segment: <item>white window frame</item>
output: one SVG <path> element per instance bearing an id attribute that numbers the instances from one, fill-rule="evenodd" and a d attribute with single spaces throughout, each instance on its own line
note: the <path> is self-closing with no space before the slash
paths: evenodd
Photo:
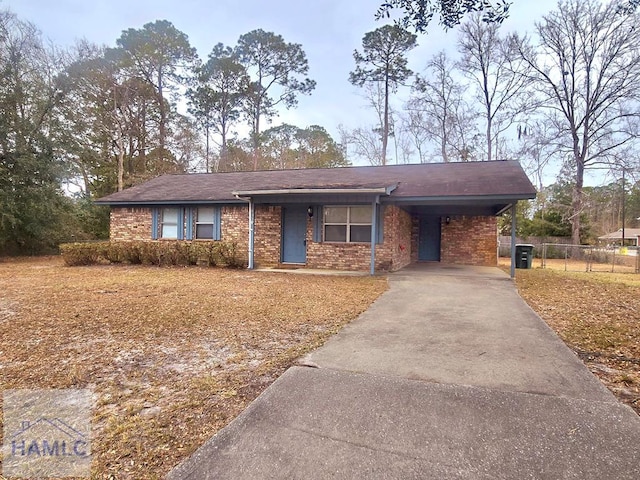
<path id="1" fill-rule="evenodd" d="M 323 208 L 323 225 L 322 229 L 323 235 L 323 242 L 336 243 L 371 243 L 371 238 L 366 241 L 351 241 L 351 226 L 368 226 L 371 236 L 371 231 L 372 223 L 371 219 L 372 211 L 370 211 L 370 218 L 367 223 L 357 222 L 351 222 L 351 208 L 367 208 L 372 209 L 371 205 L 328 205 Z M 326 208 L 347 208 L 347 216 L 346 223 L 342 222 L 326 222 L 324 210 Z M 331 225 L 344 226 L 346 227 L 346 241 L 334 240 L 326 240 L 326 226 L 333 226 Z"/>
<path id="2" fill-rule="evenodd" d="M 195 207 L 195 228 L 193 234 L 193 238 L 196 240 L 213 240 L 216 235 L 216 214 L 215 207 L 204 206 L 202 207 Z M 212 229 L 211 237 L 198 237 L 198 225 L 211 225 Z M 210 221 L 200 221 L 200 209 L 203 208 L 211 209 L 211 217 Z"/>
<path id="3" fill-rule="evenodd" d="M 166 207 L 160 209 L 159 230 L 159 238 L 164 239 L 168 239 L 177 240 L 179 237 L 179 228 L 182 228 L 179 224 L 180 214 L 180 207 Z M 176 214 L 175 218 L 175 222 L 165 222 L 165 212 L 168 210 L 174 210 Z M 175 226 L 175 236 L 165 236 L 164 231 L 164 226 Z"/>

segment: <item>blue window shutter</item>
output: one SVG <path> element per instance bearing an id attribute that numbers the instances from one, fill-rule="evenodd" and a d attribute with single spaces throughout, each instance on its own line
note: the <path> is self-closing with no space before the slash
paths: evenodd
<path id="1" fill-rule="evenodd" d="M 221 238 L 221 206 L 220 208 L 219 206 L 214 208 L 214 240 L 220 240 Z"/>
<path id="2" fill-rule="evenodd" d="M 184 208 L 178 208 L 177 231 L 177 239 L 179 240 L 183 240 L 184 238 Z"/>
<path id="3" fill-rule="evenodd" d="M 152 208 L 152 219 L 151 236 L 152 240 L 156 240 L 158 239 L 158 235 L 159 213 L 159 209 L 157 208 Z"/>
<path id="4" fill-rule="evenodd" d="M 314 206 L 313 209 L 313 241 L 318 243 L 322 241 L 322 206 Z"/>
<path id="5" fill-rule="evenodd" d="M 377 204 L 377 233 L 376 244 L 383 244 L 384 232 L 384 221 L 383 223 L 384 215 L 384 206 Z"/>
<path id="6" fill-rule="evenodd" d="M 192 240 L 193 238 L 193 224 L 194 212 L 194 208 L 188 207 L 186 210 L 187 215 L 186 216 L 186 240 Z"/>

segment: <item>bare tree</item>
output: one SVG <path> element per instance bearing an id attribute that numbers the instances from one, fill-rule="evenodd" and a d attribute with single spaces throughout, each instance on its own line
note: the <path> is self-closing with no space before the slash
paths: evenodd
<path id="1" fill-rule="evenodd" d="M 373 165 L 383 165 L 380 155 L 381 149 L 381 140 L 380 133 L 377 129 L 368 127 L 359 127 L 352 130 L 347 129 L 343 125 L 339 125 L 338 130 L 340 137 L 342 146 L 345 151 L 345 156 L 348 160 L 353 155 L 360 158 L 365 159 Z"/>
<path id="2" fill-rule="evenodd" d="M 553 126 L 539 119 L 519 125 L 517 130 L 518 146 L 516 153 L 522 163 L 525 170 L 533 180 L 539 191 L 543 191 L 546 168 L 557 158 L 560 153 L 560 146 L 558 142 L 557 131 Z"/>
<path id="3" fill-rule="evenodd" d="M 543 97 L 548 122 L 556 128 L 557 134 L 565 140 L 566 159 L 573 171 L 574 181 L 571 222 L 573 243 L 580 242 L 580 214 L 583 208 L 583 189 L 585 169 L 598 164 L 611 164 L 616 162 L 617 152 L 627 147 L 637 139 L 639 114 L 638 102 L 640 79 L 640 29 L 635 28 L 640 19 L 634 9 L 622 11 L 618 1 L 604 5 L 596 0 L 569 0 L 559 2 L 557 10 L 546 15 L 536 28 L 539 39 L 536 49 L 523 42 L 519 43 L 519 51 L 532 70 L 530 77 Z"/>
<path id="4" fill-rule="evenodd" d="M 459 67 L 475 85 L 476 97 L 484 112 L 486 144 L 486 157 L 488 161 L 499 157 L 498 140 L 501 134 L 511 126 L 528 107 L 523 94 L 526 83 L 526 71 L 528 64 L 523 61 L 510 38 L 500 37 L 498 24 L 484 22 L 480 14 L 470 15 L 469 20 L 461 25 L 458 47 L 462 57 L 459 63 Z"/>
<path id="5" fill-rule="evenodd" d="M 423 111 L 418 109 L 412 109 L 406 108 L 406 113 L 402 116 L 405 131 L 410 139 L 412 145 L 420 163 L 427 163 L 429 159 L 427 153 L 427 149 L 429 144 L 430 136 L 425 126 L 426 119 Z"/>
<path id="6" fill-rule="evenodd" d="M 396 163 L 404 163 L 402 164 L 412 163 L 416 153 L 420 156 L 417 146 L 414 150 L 415 144 L 415 138 L 413 133 L 411 132 L 410 119 L 406 114 L 398 113 L 392 117 L 392 125 L 394 146 L 396 161 Z"/>
<path id="7" fill-rule="evenodd" d="M 398 164 L 402 156 L 402 163 L 407 163 L 411 155 L 408 134 L 405 130 L 406 122 L 401 119 L 399 114 L 388 103 L 383 85 L 378 83 L 370 83 L 363 86 L 363 97 L 366 103 L 375 114 L 376 124 L 366 125 L 350 130 L 339 124 L 338 128 L 343 146 L 347 148 L 351 147 L 351 153 L 359 158 L 368 162 L 372 165 L 386 165 L 388 158 L 381 153 L 388 149 L 384 145 L 386 135 L 389 148 L 393 147 L 393 157 Z"/>
<path id="8" fill-rule="evenodd" d="M 461 152 L 466 150 L 466 140 L 475 120 L 470 108 L 465 101 L 464 94 L 465 87 L 454 79 L 453 72 L 455 68 L 454 62 L 448 58 L 445 52 L 441 51 L 428 62 L 424 77 L 418 74 L 414 86 L 414 94 L 407 104 L 406 108 L 409 112 L 409 129 L 416 142 L 422 136 L 437 144 L 437 156 L 444 162 L 461 159 Z M 417 147 L 420 153 L 423 147 Z M 425 160 L 421 152 L 421 161 Z"/>

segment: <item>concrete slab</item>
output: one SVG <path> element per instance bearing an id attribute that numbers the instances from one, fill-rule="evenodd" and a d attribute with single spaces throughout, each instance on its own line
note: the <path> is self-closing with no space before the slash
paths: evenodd
<path id="1" fill-rule="evenodd" d="M 277 268 L 279 267 L 264 267 L 262 268 L 257 268 L 253 271 L 260 272 L 266 272 L 285 273 L 303 275 L 341 276 L 369 276 L 370 272 L 358 271 L 335 270 L 323 269 L 315 269 L 303 267 Z"/>
<path id="2" fill-rule="evenodd" d="M 640 444 L 636 441 L 640 434 L 640 423 L 632 411 L 621 404 L 491 390 L 477 387 L 435 384 L 405 379 L 324 369 L 293 367 L 273 384 L 242 414 L 190 458 L 171 472 L 168 479 L 253 479 L 257 478 L 308 479 L 338 478 L 345 479 L 379 478 L 384 479 L 639 479 L 640 475 Z"/>
<path id="3" fill-rule="evenodd" d="M 365 312 L 319 349 L 307 356 L 301 363 L 326 368 L 395 376 L 441 383 L 472 385 L 503 390 L 566 396 L 611 402 L 615 398 L 519 296 L 513 283 L 504 272 L 496 268 L 431 266 L 427 265 L 401 271 L 389 276 L 390 288 Z"/>
<path id="4" fill-rule="evenodd" d="M 462 278 L 475 277 L 499 279 L 509 279 L 509 276 L 501 270 L 495 267 L 448 264 L 439 262 L 418 262 L 410 265 L 396 272 L 389 274 L 395 278 L 418 278 L 426 275 L 451 276 Z"/>

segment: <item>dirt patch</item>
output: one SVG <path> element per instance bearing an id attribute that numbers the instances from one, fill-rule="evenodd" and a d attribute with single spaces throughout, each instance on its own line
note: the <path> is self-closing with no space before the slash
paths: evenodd
<path id="1" fill-rule="evenodd" d="M 134 266 L 65 267 L 59 258 L 0 261 L 0 388 L 93 388 L 94 394 L 92 478 L 129 479 L 160 478 L 228 423 L 300 356 L 320 344 L 367 308 L 387 287 L 386 279 L 378 277 L 315 276 L 196 268 L 165 268 Z"/>
<path id="2" fill-rule="evenodd" d="M 516 270 L 516 281 L 519 292 L 527 302 L 619 399 L 640 414 L 640 274 L 580 273 L 535 268 L 530 270 Z"/>

